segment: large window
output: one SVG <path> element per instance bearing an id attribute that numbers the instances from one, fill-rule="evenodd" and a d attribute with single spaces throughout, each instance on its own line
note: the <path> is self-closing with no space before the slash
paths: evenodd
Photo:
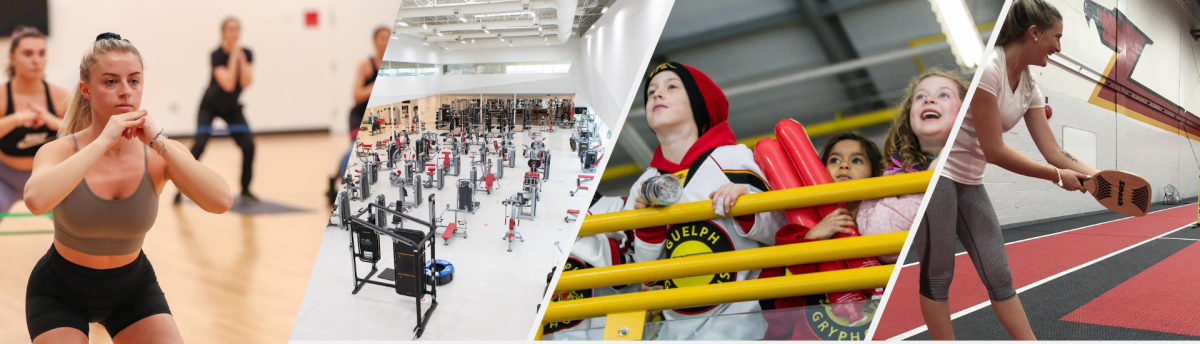
<path id="1" fill-rule="evenodd" d="M 540 62 L 518 62 L 496 63 L 478 63 L 446 64 L 442 66 L 442 71 L 443 75 L 465 75 L 488 74 L 539 74 L 568 73 L 571 65 L 571 61 L 544 61 Z"/>
<path id="2" fill-rule="evenodd" d="M 382 77 L 403 76 L 424 76 L 437 75 L 438 70 L 441 66 L 437 64 L 425 63 L 387 61 L 383 61 L 378 76 Z"/>

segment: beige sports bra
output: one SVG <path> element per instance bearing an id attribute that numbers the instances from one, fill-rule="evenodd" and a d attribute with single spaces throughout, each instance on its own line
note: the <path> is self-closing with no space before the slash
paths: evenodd
<path id="1" fill-rule="evenodd" d="M 145 171 L 137 190 L 130 196 L 117 200 L 107 200 L 95 195 L 88 186 L 85 178 L 57 205 L 53 209 L 54 235 L 56 240 L 70 248 L 89 255 L 109 256 L 135 253 L 140 250 L 146 234 L 156 221 L 158 206 L 158 198 L 148 170 L 148 155 L 145 159 Z M 76 151 L 79 150 L 77 139 L 72 135 Z M 147 150 L 144 146 L 143 155 L 147 155 Z"/>

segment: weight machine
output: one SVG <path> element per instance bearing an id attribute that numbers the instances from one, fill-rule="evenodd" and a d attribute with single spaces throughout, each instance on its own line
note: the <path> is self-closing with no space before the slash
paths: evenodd
<path id="1" fill-rule="evenodd" d="M 342 209 L 341 225 L 349 230 L 352 267 L 354 278 L 354 288 L 351 294 L 357 294 L 365 284 L 373 284 L 393 288 L 397 294 L 414 298 L 416 310 L 416 325 L 413 330 L 415 339 L 421 336 L 437 304 L 436 284 L 433 278 L 425 273 L 425 260 L 437 260 L 433 236 L 436 232 L 434 214 L 434 195 L 429 195 L 430 217 L 428 222 L 388 208 L 381 197 L 352 216 L 348 214 L 349 203 L 344 196 L 338 208 Z M 381 273 L 376 264 L 383 256 L 380 249 L 382 236 L 387 236 L 392 242 L 393 268 L 385 268 Z M 412 222 L 428 231 L 405 228 L 402 220 L 395 228 L 389 228 L 386 223 L 386 213 Z M 360 278 L 357 268 L 359 261 L 371 264 L 371 271 L 365 276 Z M 430 297 L 430 307 L 422 313 L 422 303 L 426 296 Z M 391 280 L 395 283 L 387 283 L 371 280 L 378 271 L 380 279 Z M 369 222 L 358 217 L 371 213 Z"/>

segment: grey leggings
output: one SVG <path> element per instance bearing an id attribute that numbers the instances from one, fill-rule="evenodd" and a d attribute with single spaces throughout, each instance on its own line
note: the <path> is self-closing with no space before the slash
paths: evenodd
<path id="1" fill-rule="evenodd" d="M 942 177 L 939 178 L 917 232 L 914 244 L 920 261 L 920 294 L 935 301 L 949 301 L 949 288 L 953 278 L 955 255 L 955 234 L 959 238 L 973 262 L 979 276 L 987 290 L 990 299 L 994 301 L 1005 301 L 1016 296 L 1012 281 L 998 219 L 983 185 L 964 185 Z"/>
<path id="2" fill-rule="evenodd" d="M 23 199 L 23 192 L 25 184 L 31 175 L 31 171 L 23 171 L 17 170 L 3 163 L 0 163 L 0 213 L 7 213 L 15 203 Z"/>

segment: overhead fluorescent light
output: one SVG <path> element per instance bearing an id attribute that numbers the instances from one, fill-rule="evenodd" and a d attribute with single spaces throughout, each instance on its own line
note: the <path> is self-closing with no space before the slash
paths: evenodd
<path id="1" fill-rule="evenodd" d="M 977 30 L 971 14 L 963 0 L 930 0 L 931 5 L 937 17 L 944 35 L 948 37 L 948 41 L 959 65 L 968 69 L 976 68 L 982 56 L 984 46 Z"/>
<path id="2" fill-rule="evenodd" d="M 445 35 L 441 32 L 435 29 L 434 32 L 439 36 L 443 36 Z"/>
<path id="3" fill-rule="evenodd" d="M 410 25 L 406 22 L 402 21 L 398 21 L 397 24 L 399 26 L 403 27 L 407 27 Z"/>
<path id="4" fill-rule="evenodd" d="M 465 17 L 465 16 L 460 15 L 459 18 L 460 21 L 464 23 L 466 23 L 468 21 Z"/>
<path id="5" fill-rule="evenodd" d="M 608 8 L 609 7 L 603 7 L 601 12 L 602 14 L 606 13 L 606 12 Z"/>
<path id="6" fill-rule="evenodd" d="M 471 39 L 471 43 L 474 44 L 475 43 L 475 39 Z"/>

